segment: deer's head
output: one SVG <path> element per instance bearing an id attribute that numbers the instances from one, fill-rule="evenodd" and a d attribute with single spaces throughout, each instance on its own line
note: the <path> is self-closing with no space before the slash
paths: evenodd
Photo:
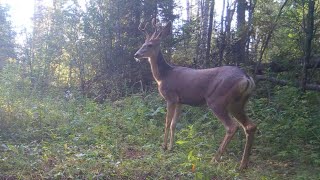
<path id="1" fill-rule="evenodd" d="M 155 18 L 152 21 L 152 25 L 155 30 L 154 31 L 152 34 L 149 34 L 146 30 L 148 23 L 140 23 L 139 27 L 138 29 L 143 32 L 146 36 L 145 42 L 138 51 L 134 54 L 134 58 L 137 60 L 143 59 L 144 58 L 148 58 L 157 56 L 160 50 L 160 44 L 161 40 L 171 33 L 171 28 L 172 24 L 170 20 L 164 27 L 157 25 Z"/>

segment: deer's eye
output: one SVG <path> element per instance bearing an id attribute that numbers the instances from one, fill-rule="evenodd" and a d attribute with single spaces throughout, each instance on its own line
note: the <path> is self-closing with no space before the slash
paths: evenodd
<path id="1" fill-rule="evenodd" d="M 147 44 L 147 47 L 150 48 L 154 45 L 151 44 Z"/>

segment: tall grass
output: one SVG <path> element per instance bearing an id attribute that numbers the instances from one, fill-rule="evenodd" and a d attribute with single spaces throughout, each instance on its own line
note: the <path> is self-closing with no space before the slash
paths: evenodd
<path id="1" fill-rule="evenodd" d="M 256 137 L 251 158 L 252 163 L 247 171 L 241 172 L 237 170 L 244 144 L 244 136 L 241 131 L 235 136 L 221 162 L 217 163 L 209 163 L 225 133 L 221 124 L 206 107 L 197 108 L 185 107 L 177 127 L 175 149 L 171 152 L 164 152 L 161 148 L 163 133 L 165 112 L 164 101 L 155 93 L 132 95 L 114 102 L 108 101 L 101 104 L 75 94 L 72 98 L 64 98 L 64 91 L 58 88 L 43 93 L 33 89 L 28 79 L 24 79 L 17 75 L 17 67 L 13 66 L 2 71 L 0 82 L 0 178 L 39 179 L 186 179 L 319 179 L 320 151 L 320 141 L 319 104 L 320 98 L 319 94 L 312 92 L 301 94 L 297 89 L 289 87 L 277 87 L 272 90 L 272 94 L 268 97 L 262 96 L 263 86 L 259 89 L 249 103 L 247 109 L 250 117 L 257 123 L 259 128 Z"/>

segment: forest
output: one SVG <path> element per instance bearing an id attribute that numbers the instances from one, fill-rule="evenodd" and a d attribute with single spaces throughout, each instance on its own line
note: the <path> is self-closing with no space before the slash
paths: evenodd
<path id="1" fill-rule="evenodd" d="M 18 31 L 14 28 L 10 13 L 10 6 L 0 1 L 0 180 L 29 179 L 208 179 L 214 180 L 235 179 L 267 180 L 272 179 L 320 179 L 320 28 L 320 0 L 314 0 L 102 0 L 34 0 L 34 5 L 31 30 L 25 29 Z M 138 29 L 141 23 L 150 22 L 154 17 L 161 26 L 172 21 L 171 33 L 161 42 L 161 50 L 167 63 L 197 69 L 213 68 L 223 66 L 237 66 L 254 79 L 256 86 L 246 106 L 247 114 L 257 126 L 248 168 L 240 170 L 239 165 L 246 141 L 246 135 L 241 128 L 235 134 L 220 162 L 211 162 L 226 132 L 223 125 L 207 106 L 183 106 L 180 118 L 176 125 L 174 150 L 164 151 L 161 146 L 163 141 L 166 113 L 166 102 L 160 95 L 148 62 L 135 60 L 134 55 L 145 41 L 145 35 Z M 144 31 L 153 32 L 150 24 Z"/>

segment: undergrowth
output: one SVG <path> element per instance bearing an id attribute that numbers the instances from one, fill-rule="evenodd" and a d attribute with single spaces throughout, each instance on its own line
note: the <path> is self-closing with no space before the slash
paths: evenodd
<path id="1" fill-rule="evenodd" d="M 67 99 L 63 98 L 63 93 L 48 93 L 44 96 L 23 87 L 28 87 L 28 82 L 22 79 L 10 78 L 10 73 L 1 77 L 0 100 L 0 179 L 153 179 L 320 179 L 320 135 L 319 110 L 320 94 L 313 92 L 301 93 L 298 89 L 290 87 L 275 87 L 269 95 L 262 94 L 264 87 L 260 87 L 248 104 L 247 110 L 249 115 L 258 126 L 258 130 L 252 151 L 250 167 L 241 173 L 238 168 L 245 141 L 242 131 L 236 134 L 221 162 L 217 163 L 210 163 L 225 133 L 222 125 L 206 107 L 194 108 L 185 106 L 177 127 L 175 149 L 171 152 L 166 152 L 161 149 L 163 137 L 165 110 L 164 102 L 157 93 L 134 95 L 114 102 L 96 103 L 90 99 L 74 97 Z"/>

